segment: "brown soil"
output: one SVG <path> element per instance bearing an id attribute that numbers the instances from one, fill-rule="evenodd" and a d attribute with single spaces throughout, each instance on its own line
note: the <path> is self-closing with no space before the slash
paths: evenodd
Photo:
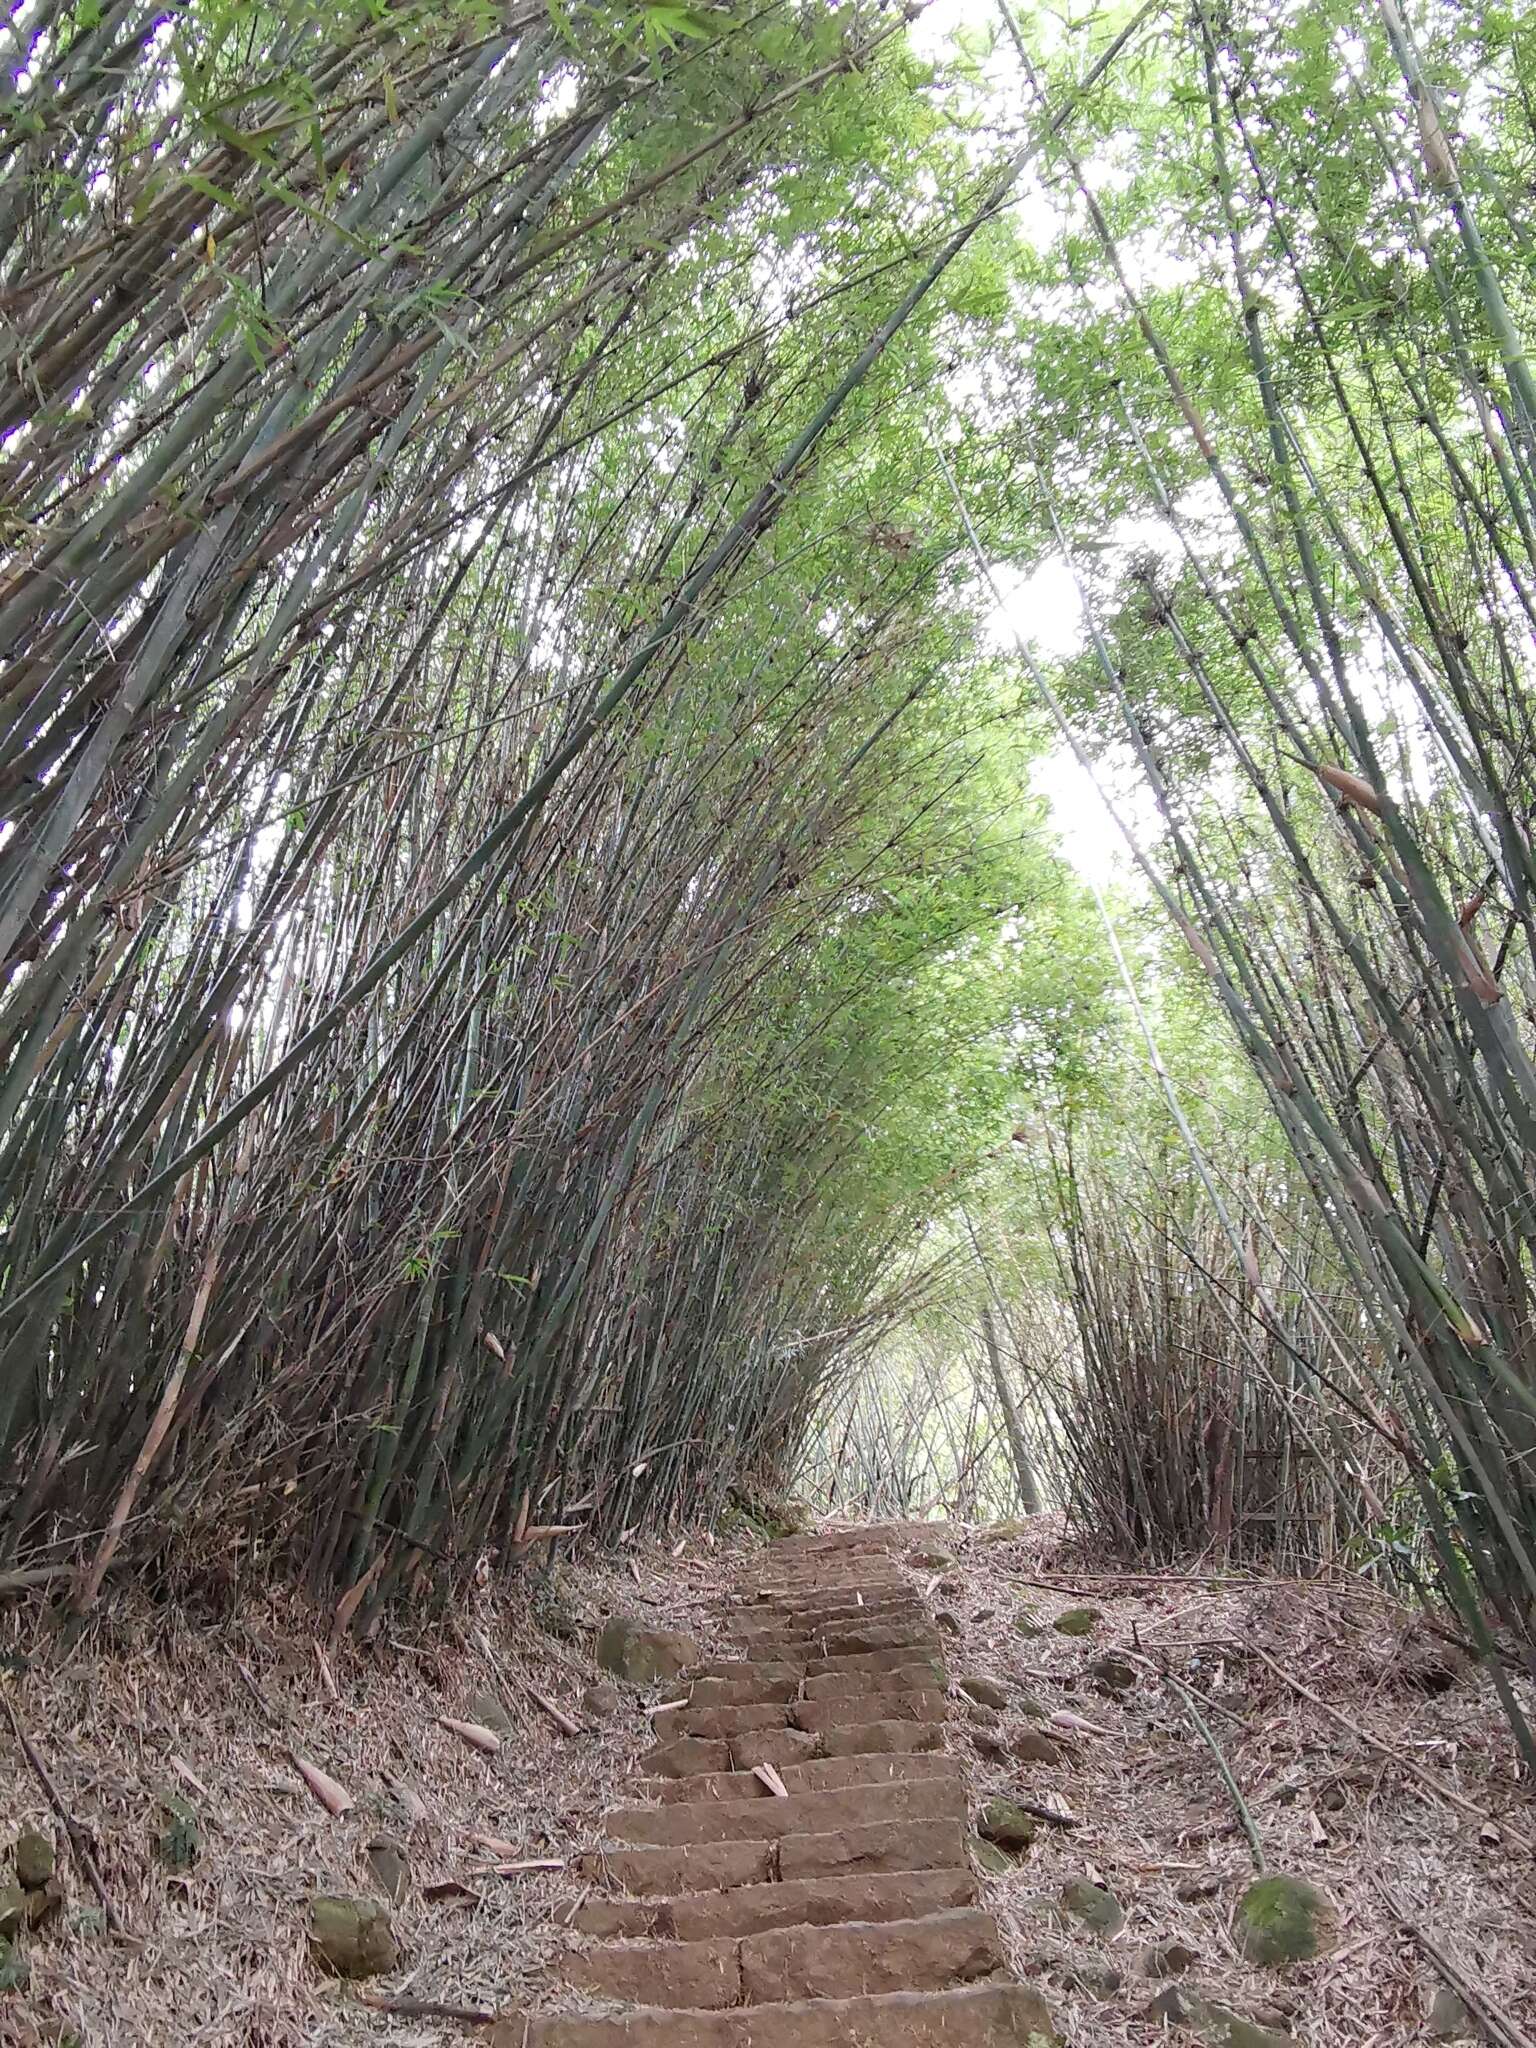
<path id="1" fill-rule="evenodd" d="M 958 1625 L 946 1635 L 953 1672 L 990 1674 L 1051 1712 L 1075 1714 L 1101 1733 L 1072 1733 L 1009 1710 L 1001 1732 L 977 1728 L 966 1740 L 981 1793 L 1012 1791 L 1073 1814 L 1073 1827 L 1046 1826 L 1016 1873 L 990 1883 L 989 1899 L 1011 1929 L 1013 1961 L 1052 1991 L 1074 1967 L 1108 1963 L 1124 1974 L 1124 1988 L 1103 2002 L 1052 2001 L 1073 2015 L 1067 2038 L 1097 2048 L 1195 2038 L 1139 2016 L 1162 1986 L 1138 1973 L 1138 1951 L 1174 1938 L 1198 1954 L 1188 1977 L 1212 1998 L 1318 2048 L 1389 2048 L 1427 2041 L 1426 2008 L 1443 1981 L 1408 1919 L 1510 2020 L 1528 2027 L 1536 2013 L 1536 1810 L 1492 1683 L 1412 1614 L 1361 1585 L 1161 1573 L 1130 1577 L 1083 1568 L 1054 1517 L 1038 1517 L 1017 1542 L 962 1538 L 954 1571 L 930 1576 L 934 1598 Z M 1274 1971 L 1242 1961 L 1230 1934 L 1234 1905 L 1254 1874 L 1250 1848 L 1213 1754 L 1163 1672 L 1193 1694 L 1249 1809 L 1268 1865 L 1323 1886 L 1343 1913 L 1338 1946 L 1324 1958 Z M 1127 1923 L 1111 1942 L 1048 1925 L 1034 1901 L 1076 1875 L 1102 1881 L 1126 1907 Z M 987 1762 L 973 1738 L 1040 1728 L 1065 1734 L 1070 1748 L 1058 1765 Z M 1135 1681 L 1119 1696 L 1094 1679 L 1088 1667 L 1111 1651 L 1124 1651 Z M 1064 1610 L 1085 1605 L 1102 1613 L 1087 1637 L 1062 1636 L 1050 1625 Z M 1021 1613 L 1041 1634 L 1017 1633 Z"/>
<path id="2" fill-rule="evenodd" d="M 155 1609 L 119 1592 L 70 1644 L 42 1609 L 12 1605 L 0 1612 L 0 1650 L 25 1657 L 31 1669 L 0 1681 L 63 1799 L 89 1834 L 126 1942 L 101 1932 L 97 1901 L 77 1862 L 60 1846 L 66 1905 L 23 1944 L 31 1984 L 0 1993 L 0 2045 L 78 2044 L 88 2048 L 336 2048 L 355 2043 L 437 2044 L 485 2038 L 486 2028 L 368 2009 L 359 1997 L 413 1998 L 489 2013 L 524 2001 L 560 1942 L 554 1912 L 582 1894 L 575 1867 L 651 1737 L 642 1697 L 629 1689 L 610 1719 L 583 1712 L 595 1629 L 615 1610 L 718 1641 L 715 1593 L 729 1550 L 698 1540 L 679 1556 L 638 1544 L 626 1559 L 528 1575 L 520 1590 L 485 1589 L 467 1612 L 414 1629 L 398 1626 L 376 1648 L 328 1642 L 325 1621 L 277 1601 L 218 1622 Z M 319 1973 L 308 1949 L 307 1906 L 316 1892 L 375 1893 L 364 1850 L 380 1832 L 407 1839 L 413 1890 L 394 1914 L 403 1968 L 356 1989 Z M 11 1879 L 9 1845 L 28 1824 L 62 1835 L 47 1798 L 0 1716 L 0 1884 Z M 165 1790 L 185 1798 L 197 1814 L 202 1852 L 187 1874 L 169 1872 L 154 1851 Z M 498 1696 L 513 1724 L 498 1753 L 486 1756 L 440 1725 L 438 1716 L 466 1720 L 478 1693 Z M 333 1819 L 303 1785 L 294 1755 L 333 1777 L 357 1803 Z M 530 1684 L 584 1727 L 569 1738 L 531 1698 Z M 498 1876 L 495 1866 L 548 1858 L 562 1869 Z M 571 1641 L 540 1624 L 558 1610 L 570 1619 Z M 400 1787 L 426 1808 L 414 1825 L 402 1809 Z"/>

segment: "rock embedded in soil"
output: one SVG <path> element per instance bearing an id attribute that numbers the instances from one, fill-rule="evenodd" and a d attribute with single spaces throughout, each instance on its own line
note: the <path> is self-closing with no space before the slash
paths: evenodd
<path id="1" fill-rule="evenodd" d="M 934 1618 L 938 1627 L 945 1632 L 951 1634 L 961 1633 L 962 1625 L 958 1617 L 949 1610 L 942 1609 L 937 1611 Z"/>
<path id="2" fill-rule="evenodd" d="M 1026 1729 L 1012 1738 L 1008 1745 L 1008 1754 L 1016 1761 L 1053 1765 L 1062 1761 L 1065 1755 L 1063 1747 L 1043 1732 L 1035 1729 Z"/>
<path id="3" fill-rule="evenodd" d="M 582 1695 L 582 1705 L 585 1712 L 594 1719 L 609 1719 L 621 1710 L 622 1700 L 617 1688 L 607 1681 L 598 1681 L 585 1689 Z"/>
<path id="4" fill-rule="evenodd" d="M 970 1700 L 978 1705 L 1000 1711 L 1005 1710 L 1009 1703 L 1009 1693 L 1007 1688 L 985 1675 L 966 1675 L 959 1680 L 960 1691 Z"/>
<path id="5" fill-rule="evenodd" d="M 1038 1833 L 1039 1824 L 1035 1817 L 1017 1802 L 1003 1795 L 986 1801 L 978 1818 L 977 1829 L 982 1839 L 1010 1852 L 1021 1852 L 1031 1847 Z"/>
<path id="6" fill-rule="evenodd" d="M 1308 1880 L 1280 1873 L 1268 1873 L 1251 1884 L 1238 1904 L 1233 1933 L 1245 1958 L 1264 1967 L 1311 1960 L 1331 1948 L 1337 1936 L 1338 1914 L 1332 1900 Z"/>
<path id="7" fill-rule="evenodd" d="M 377 1900 L 333 1895 L 318 1895 L 311 1903 L 311 1941 L 324 1966 L 337 1975 L 353 1980 L 394 1970 L 399 1960 L 389 1909 Z"/>
<path id="8" fill-rule="evenodd" d="M 1092 1659 L 1086 1667 L 1086 1673 L 1098 1690 L 1111 1697 L 1116 1697 L 1134 1687 L 1137 1675 L 1135 1668 L 1123 1658 L 1111 1652 Z"/>
<path id="9" fill-rule="evenodd" d="M 1062 1912 L 1097 1932 L 1109 1936 L 1116 1934 L 1124 1924 L 1125 1914 L 1119 1902 L 1108 1889 L 1085 1879 L 1072 1879 L 1063 1884 L 1058 1895 L 1058 1903 Z"/>
<path id="10" fill-rule="evenodd" d="M 470 1698 L 463 1718 L 467 1721 L 487 1728 L 504 1739 L 516 1734 L 515 1724 L 503 1701 L 495 1694 L 482 1691 L 476 1693 Z"/>
<path id="11" fill-rule="evenodd" d="M 1430 2000 L 1426 2017 L 1426 2033 L 1430 2039 L 1438 2041 L 1453 2041 L 1477 2038 L 1478 2028 L 1460 1995 L 1450 1985 L 1441 1985 Z"/>
<path id="12" fill-rule="evenodd" d="M 1015 1617 L 1013 1625 L 1015 1632 L 1025 1640 L 1033 1640 L 1045 1634 L 1045 1629 L 1032 1613 L 1026 1610 Z"/>
<path id="13" fill-rule="evenodd" d="M 379 1835 L 369 1840 L 365 1853 L 371 1874 L 380 1891 L 394 1905 L 403 1904 L 410 1887 L 410 1867 L 408 1855 L 403 1845 L 389 1836 Z"/>
<path id="14" fill-rule="evenodd" d="M 1161 1942 L 1149 1945 L 1141 1951 L 1138 1961 L 1142 1974 L 1155 1978 L 1182 1977 L 1198 1960 L 1197 1952 L 1175 1937 Z"/>
<path id="15" fill-rule="evenodd" d="M 971 1856 L 976 1867 L 984 1876 L 1003 1876 L 1011 1874 L 1017 1867 L 1015 1859 L 998 1846 L 977 1835 L 970 1839 Z"/>
<path id="16" fill-rule="evenodd" d="M 1060 1980 L 1065 1989 L 1102 2001 L 1114 1997 L 1123 1987 L 1124 1980 L 1120 1971 L 1111 1964 L 1090 1958 L 1061 1967 L 1059 1972 Z"/>
<path id="17" fill-rule="evenodd" d="M 643 1688 L 676 1680 L 689 1665 L 699 1661 L 699 1648 L 692 1638 L 678 1631 L 650 1629 L 632 1617 L 615 1616 L 605 1625 L 598 1638 L 595 1655 L 600 1668 L 623 1681 Z"/>
<path id="18" fill-rule="evenodd" d="M 41 1927 L 61 1909 L 65 1900 L 64 1886 L 58 1876 L 53 1876 L 42 1886 L 29 1889 L 25 1892 L 28 1926 L 34 1929 Z"/>
<path id="19" fill-rule="evenodd" d="M 1219 2003 L 1212 2002 L 1191 1987 L 1166 1988 L 1144 2009 L 1142 2017 L 1151 2021 L 1188 2028 L 1209 2048 L 1298 2048 L 1293 2036 L 1245 2018 Z"/>
<path id="20" fill-rule="evenodd" d="M 948 1551 L 936 1548 L 930 1549 L 918 1548 L 909 1553 L 906 1561 L 914 1570 L 946 1572 L 952 1570 L 956 1562 L 954 1555 Z"/>
<path id="21" fill-rule="evenodd" d="M 8 1941 L 21 1930 L 27 1921 L 27 1898 L 24 1889 L 16 1883 L 0 1884 L 0 1940 Z"/>
<path id="22" fill-rule="evenodd" d="M 55 1846 L 51 1839 L 36 1829 L 27 1829 L 22 1832 L 15 1845 L 14 1858 L 17 1879 L 23 1888 L 30 1890 L 43 1888 L 55 1874 L 57 1862 Z"/>
<path id="23" fill-rule="evenodd" d="M 1088 1635 L 1103 1618 L 1100 1610 L 1090 1606 L 1068 1608 L 1054 1619 L 1052 1626 L 1056 1632 L 1070 1637 L 1079 1638 Z"/>

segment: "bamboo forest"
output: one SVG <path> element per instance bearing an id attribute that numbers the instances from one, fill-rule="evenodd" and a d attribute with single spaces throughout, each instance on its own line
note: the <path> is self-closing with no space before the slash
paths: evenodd
<path id="1" fill-rule="evenodd" d="M 1001 2048 L 1006 2042 L 1335 2048 L 1460 2039 L 1531 2048 L 1536 1996 L 1536 16 L 1486 0 L 13 0 L 0 27 L 0 1674 L 1 1809 L 0 2041 L 33 2043 L 486 2041 L 500 2048 Z M 793 1873 L 891 1893 L 699 1922 L 601 1902 L 676 1891 L 623 1859 L 687 1854 L 690 1770 L 719 1814 L 783 1807 L 769 1878 L 787 1893 L 793 1843 L 929 1830 Z M 839 1745 L 806 1709 L 858 1669 L 948 1736 Z M 648 1742 L 649 1819 L 592 1851 L 610 1782 Z M 714 1630 L 786 1584 L 788 1633 L 744 1650 Z M 932 1900 L 935 1857 L 955 1796 L 970 1888 Z M 770 1889 L 731 1868 L 688 1898 Z"/>

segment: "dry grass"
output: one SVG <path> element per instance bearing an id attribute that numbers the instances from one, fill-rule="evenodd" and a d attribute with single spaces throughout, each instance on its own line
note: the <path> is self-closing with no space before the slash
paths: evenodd
<path id="1" fill-rule="evenodd" d="M 681 1558 L 636 1545 L 635 1560 L 571 1568 L 519 1595 L 486 1588 L 470 1610 L 371 1647 L 324 1644 L 308 1611 L 277 1600 L 207 1624 L 121 1594 L 70 1644 L 39 1610 L 11 1607 L 0 1619 L 0 1647 L 28 1658 L 30 1671 L 0 1680 L 68 1805 L 90 1832 L 112 1901 L 133 1938 L 120 1944 L 100 1931 L 84 1874 L 62 1855 L 67 1908 L 28 1943 L 30 1987 L 0 1997 L 0 2043 L 218 2045 L 225 2048 L 324 2048 L 353 2043 L 443 2043 L 467 2038 L 458 2023 L 381 2015 L 314 1966 L 305 1935 L 308 1899 L 317 1891 L 370 1892 L 364 1847 L 380 1831 L 407 1838 L 416 1890 L 395 1915 L 404 1967 L 368 1990 L 489 2010 L 536 1997 L 558 1907 L 578 1889 L 558 1872 L 510 1878 L 484 1874 L 493 1857 L 471 1839 L 478 1832 L 515 1845 L 518 1858 L 571 1857 L 592 1841 L 649 1734 L 639 1699 L 576 1739 L 565 1737 L 527 1694 L 529 1683 L 581 1719 L 580 1695 L 594 1678 L 591 1630 L 618 1608 L 711 1638 L 728 1552 L 690 1543 Z M 30 1823 L 60 1834 L 42 1789 L 6 1729 L 0 1728 L 0 1844 Z M 152 1852 L 165 1788 L 189 1798 L 202 1823 L 202 1855 L 188 1876 L 169 1875 Z M 485 1757 L 437 1725 L 439 1714 L 462 1718 L 480 1691 L 498 1694 L 515 1725 L 497 1756 Z M 301 1785 L 290 1751 L 319 1766 L 349 1790 L 356 1808 L 333 1820 Z M 428 1818 L 409 1825 L 395 1789 L 405 1785 L 424 1803 Z M 557 1605 L 575 1625 L 568 1641 L 543 1626 Z M 425 1902 L 420 1887 L 452 1881 L 466 1892 Z M 245 1665 L 266 1711 L 239 1674 Z"/>
<path id="2" fill-rule="evenodd" d="M 935 1594 L 961 1626 L 950 1634 L 954 1672 L 984 1671 L 1107 1731 L 1074 1739 L 1071 1759 L 1056 1767 L 985 1764 L 956 1726 L 982 1794 L 1009 1790 L 1067 1807 L 1080 1821 L 1071 1831 L 1048 1828 L 1016 1873 L 990 1883 L 1021 1973 L 1042 1977 L 1072 2043 L 1101 2048 L 1166 2040 L 1162 2023 L 1141 2016 L 1161 1986 L 1138 1972 L 1140 1949 L 1176 1937 L 1199 1954 L 1188 1981 L 1243 2015 L 1285 2030 L 1312 2048 L 1388 2048 L 1425 2041 L 1424 2015 L 1441 1979 L 1380 1896 L 1381 1879 L 1475 1984 L 1526 2025 L 1536 2011 L 1536 1924 L 1531 1915 L 1536 1807 L 1517 1775 L 1510 1736 L 1491 1685 L 1401 1608 L 1356 1584 L 1099 1574 L 1064 1552 L 1059 1520 L 1042 1516 L 1022 1541 L 1002 1543 L 958 1532 L 958 1568 Z M 1342 1909 L 1342 1936 L 1331 1956 L 1281 1971 L 1257 1969 L 1241 1958 L 1230 1934 L 1234 1905 L 1254 1873 L 1247 1842 L 1210 1750 L 1158 1672 L 1165 1669 L 1195 1693 L 1255 1821 L 1269 1868 L 1301 1874 L 1326 1889 Z M 1066 1878 L 1085 1875 L 1106 1883 L 1126 1908 L 1127 1924 L 1113 1942 L 1058 1928 L 1045 1905 Z M 1109 1648 L 1138 1652 L 1151 1663 L 1121 1700 L 1104 1695 L 1085 1668 Z M 1103 2003 L 1061 1991 L 1062 1971 L 1087 1961 L 1114 1964 L 1126 1983 Z M 1087 1603 L 1103 1613 L 1089 1638 L 1072 1640 L 1048 1626 L 1066 1608 Z M 1028 1640 L 1014 1626 L 1023 1609 L 1046 1627 Z M 1300 1696 L 1285 1674 L 1317 1693 L 1321 1707 Z M 1327 1711 L 1331 1706 L 1359 1727 L 1355 1735 Z"/>

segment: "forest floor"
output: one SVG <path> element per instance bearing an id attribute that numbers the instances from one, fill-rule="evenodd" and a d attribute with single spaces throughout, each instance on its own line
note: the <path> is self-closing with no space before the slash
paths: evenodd
<path id="1" fill-rule="evenodd" d="M 602 1812 L 624 1798 L 662 1692 L 590 1699 L 594 1633 L 612 1613 L 684 1630 L 718 1654 L 721 1583 L 752 1546 L 696 1540 L 528 1578 L 521 1593 L 486 1587 L 468 1609 L 368 1647 L 328 1639 L 295 1604 L 252 1600 L 231 1618 L 121 1592 L 68 1644 L 38 1609 L 12 1604 L 0 1619 L 0 1649 L 27 1664 L 0 1685 L 53 1790 L 0 1724 L 0 1847 L 27 1826 L 60 1837 L 55 1797 L 82 1830 L 122 1936 L 114 1937 L 78 1856 L 61 1855 L 59 1907 L 21 1943 L 0 1987 L 0 2043 L 115 2048 L 166 2042 L 273 2048 L 485 2039 L 485 2017 L 539 2002 L 582 1850 L 599 1840 Z M 1479 2033 L 1431 2033 L 1428 2010 L 1445 1980 L 1434 1954 L 1511 2023 L 1536 2015 L 1536 1811 L 1490 1684 L 1418 1619 L 1360 1586 L 1171 1572 L 1128 1577 L 1087 1569 L 1051 1516 L 1016 1531 L 936 1530 L 936 1567 L 911 1567 L 947 1635 L 952 1681 L 991 1679 L 1002 1710 L 956 1701 L 948 1741 L 966 1761 L 976 1802 L 1005 1791 L 1063 1815 L 986 1887 L 1020 1974 L 1037 1978 L 1073 2048 L 1200 2039 L 1147 2013 L 1169 1986 L 1147 1974 L 1151 1951 L 1175 1941 L 1193 1955 L 1180 1985 L 1316 2048 L 1383 2048 Z M 1313 1879 L 1338 1903 L 1342 1924 L 1330 1954 L 1277 1972 L 1244 1963 L 1231 1936 L 1232 1910 L 1254 1867 L 1246 1834 L 1213 1752 L 1168 1674 L 1194 1697 L 1241 1794 L 1269 1866 Z M 404 1850 L 408 1875 L 394 1917 L 401 1967 L 356 1987 L 319 1973 L 306 1934 L 315 1893 L 378 1893 L 381 1842 Z M 1114 1938 L 1064 1932 L 1045 1906 L 1075 1876 L 1108 1886 L 1127 1914 Z M 494 1752 L 443 1722 L 502 1728 Z M 1055 1629 L 1064 1612 L 1096 1609 L 1081 1637 Z M 1021 1736 L 1056 1760 L 1018 1761 Z"/>

